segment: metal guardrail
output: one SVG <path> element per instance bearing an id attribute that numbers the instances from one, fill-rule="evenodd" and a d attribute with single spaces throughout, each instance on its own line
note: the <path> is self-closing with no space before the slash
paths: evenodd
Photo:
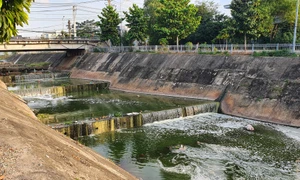
<path id="1" fill-rule="evenodd" d="M 165 52 L 176 53 L 180 52 L 193 53 L 201 53 L 201 52 L 205 53 L 226 52 L 231 54 L 234 53 L 249 53 L 265 51 L 272 51 L 287 50 L 285 49 L 291 50 L 292 48 L 292 44 L 247 44 L 246 46 L 246 50 L 244 44 L 197 44 L 195 45 L 169 45 L 163 46 L 159 45 L 141 46 L 124 46 L 102 47 L 93 47 L 89 50 L 91 51 L 98 52 Z M 300 44 L 296 44 L 296 51 L 300 53 Z"/>
<path id="2" fill-rule="evenodd" d="M 9 45 L 18 44 L 80 44 L 97 43 L 101 41 L 98 39 L 83 39 L 79 38 L 75 39 L 70 39 L 66 38 L 62 39 L 50 39 L 47 38 L 43 39 L 11 39 L 8 43 L 4 42 L 3 44 L 11 44 Z"/>

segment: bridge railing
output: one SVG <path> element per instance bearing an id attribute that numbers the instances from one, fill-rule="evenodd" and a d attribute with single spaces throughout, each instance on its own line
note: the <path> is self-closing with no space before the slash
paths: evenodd
<path id="1" fill-rule="evenodd" d="M 166 46 L 159 45 L 155 45 L 133 46 L 123 46 L 101 47 L 91 47 L 90 51 L 99 52 L 165 52 L 176 53 L 180 52 L 185 53 L 214 53 L 218 52 L 237 53 L 249 53 L 267 51 L 292 50 L 292 44 L 247 44 L 245 49 L 245 44 L 195 44 L 193 45 L 164 45 Z M 296 44 L 296 52 L 300 52 L 300 44 Z"/>
<path id="2" fill-rule="evenodd" d="M 67 38 L 60 39 L 52 38 L 45 38 L 41 39 L 12 39 L 7 43 L 3 43 L 6 44 L 80 44 L 97 43 L 101 41 L 99 39 L 95 39 L 77 38 L 79 39 Z"/>

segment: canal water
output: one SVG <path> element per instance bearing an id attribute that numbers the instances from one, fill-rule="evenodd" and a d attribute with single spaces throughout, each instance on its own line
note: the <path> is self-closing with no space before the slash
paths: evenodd
<path id="1" fill-rule="evenodd" d="M 124 129 L 81 137 L 79 141 L 115 163 L 139 178 L 145 180 L 183 180 L 187 179 L 198 180 L 210 179 L 215 180 L 249 180 L 289 180 L 300 179 L 300 129 L 254 121 L 215 113 L 205 113 L 199 115 L 179 118 L 146 124 L 140 127 Z M 89 81 L 63 79 L 59 80 L 49 80 L 29 81 L 11 85 L 8 89 L 21 95 L 44 123 L 62 123 L 67 124 L 71 122 L 106 116 L 119 116 L 125 113 L 136 112 L 152 112 L 204 103 L 203 101 L 128 93 L 108 90 L 106 85 L 100 85 L 94 81 Z M 250 132 L 243 129 L 248 123 L 255 127 L 255 132 Z"/>
<path id="2" fill-rule="evenodd" d="M 138 112 L 151 112 L 175 108 L 204 103 L 208 102 L 192 99 L 176 98 L 129 93 L 118 91 L 112 91 L 108 89 L 108 85 L 104 84 L 103 87 L 88 88 L 87 86 L 98 84 L 102 85 L 103 82 L 72 79 L 49 80 L 31 81 L 14 84 L 8 87 L 9 90 L 20 95 L 28 102 L 28 106 L 34 110 L 41 121 L 46 124 L 55 123 L 71 123 L 75 121 L 80 121 L 94 119 L 99 119 L 107 117 L 113 117 L 120 116 L 127 113 Z M 68 90 L 66 87 L 72 87 L 73 91 Z M 77 86 L 84 86 L 79 88 L 79 92 Z"/>
<path id="3" fill-rule="evenodd" d="M 144 180 L 183 180 L 187 179 L 198 180 L 287 180 L 299 179 L 300 165 L 300 130 L 296 128 L 282 126 L 264 123 L 213 113 L 207 113 L 199 115 L 163 121 L 145 125 L 139 128 L 129 129 L 90 136 L 82 137 L 80 142 L 88 146 L 136 176 Z M 250 132 L 243 129 L 247 124 L 251 124 L 255 127 L 255 132 Z"/>

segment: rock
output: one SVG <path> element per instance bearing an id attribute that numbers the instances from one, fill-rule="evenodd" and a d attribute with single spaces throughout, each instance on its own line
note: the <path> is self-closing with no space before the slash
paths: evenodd
<path id="1" fill-rule="evenodd" d="M 254 131 L 254 127 L 251 125 L 249 124 L 244 128 L 248 131 Z"/>

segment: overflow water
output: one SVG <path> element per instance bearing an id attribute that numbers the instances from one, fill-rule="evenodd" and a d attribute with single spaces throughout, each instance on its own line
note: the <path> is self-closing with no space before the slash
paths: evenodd
<path id="1" fill-rule="evenodd" d="M 100 154 L 110 159 L 120 166 L 143 180 L 180 180 L 188 179 L 197 180 L 209 179 L 216 180 L 246 179 L 271 180 L 290 180 L 299 179 L 300 163 L 300 141 L 299 143 L 300 131 L 298 128 L 287 127 L 259 122 L 213 113 L 206 113 L 190 117 L 179 118 L 147 124 L 141 127 L 132 129 L 124 129 L 120 131 L 103 133 L 98 135 L 82 137 L 80 142 L 92 148 Z M 255 127 L 255 132 L 250 132 L 243 129 L 247 124 L 251 124 Z"/>

